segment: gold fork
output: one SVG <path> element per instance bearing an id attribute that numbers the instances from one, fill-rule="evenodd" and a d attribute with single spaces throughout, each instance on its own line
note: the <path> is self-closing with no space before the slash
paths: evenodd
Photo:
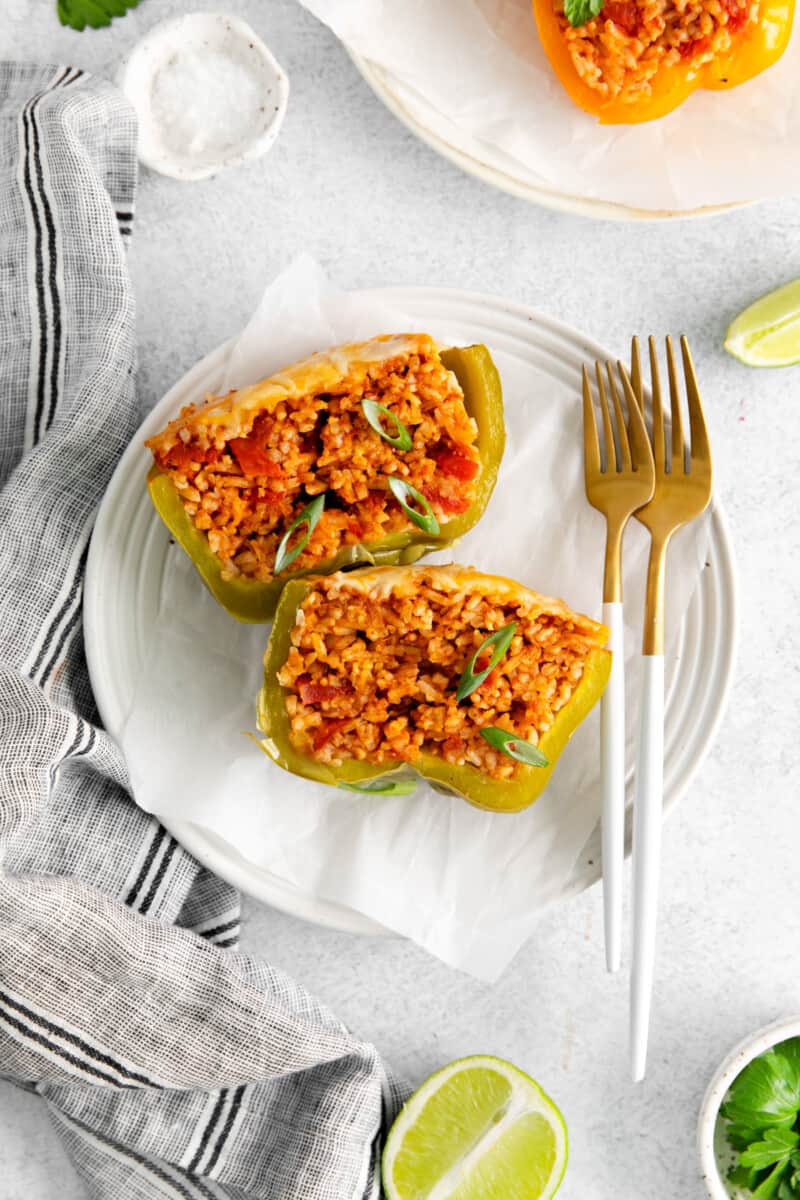
<path id="1" fill-rule="evenodd" d="M 631 979 L 631 1067 L 633 1080 L 641 1080 L 645 1073 L 650 1009 L 654 971 L 663 788 L 664 628 L 665 563 L 669 541 L 676 530 L 701 514 L 710 502 L 712 487 L 712 467 L 708 435 L 687 338 L 680 339 L 690 430 L 689 448 L 684 438 L 677 370 L 671 338 L 666 339 L 672 434 L 667 444 L 656 345 L 650 336 L 649 349 L 652 407 L 652 445 L 655 464 L 655 488 L 651 500 L 634 515 L 651 533 L 643 637 L 643 671 L 639 737 L 637 752 L 633 839 L 633 945 Z M 632 341 L 631 385 L 642 415 L 645 410 L 638 339 Z"/>
<path id="2" fill-rule="evenodd" d="M 607 527 L 603 591 L 603 621 L 610 630 L 609 648 L 612 652 L 611 676 L 601 702 L 602 850 L 605 948 L 607 970 L 618 971 L 621 959 L 625 802 L 625 736 L 624 635 L 621 572 L 621 549 L 623 532 L 632 514 L 649 500 L 653 493 L 655 477 L 653 458 L 642 413 L 622 364 L 617 364 L 628 413 L 626 422 L 612 363 L 604 363 L 613 407 L 613 420 L 605 385 L 603 365 L 596 361 L 595 370 L 603 430 L 603 451 L 602 455 L 588 370 L 583 368 L 585 488 L 588 502 L 605 515 Z"/>

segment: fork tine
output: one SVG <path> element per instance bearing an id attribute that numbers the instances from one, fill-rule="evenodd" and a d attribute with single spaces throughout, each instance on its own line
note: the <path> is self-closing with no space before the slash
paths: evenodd
<path id="1" fill-rule="evenodd" d="M 655 340 L 651 335 L 648 340 L 649 350 L 651 385 L 652 405 L 653 455 L 656 472 L 664 473 L 666 464 L 663 407 L 660 379 Z"/>
<path id="2" fill-rule="evenodd" d="M 595 368 L 600 402 L 605 444 L 606 471 L 614 471 L 618 470 L 616 447 L 608 402 L 603 376 L 601 362 L 595 361 Z"/>
<path id="3" fill-rule="evenodd" d="M 632 339 L 631 350 L 631 363 L 630 382 L 637 406 L 642 413 L 644 409 L 643 391 L 642 382 L 640 349 L 638 337 L 634 336 Z"/>
<path id="4" fill-rule="evenodd" d="M 667 335 L 666 340 L 671 412 L 671 471 L 685 473 L 686 468 L 685 459 L 685 446 L 683 434 L 680 398 L 676 367 L 671 336 Z"/>
<path id="5" fill-rule="evenodd" d="M 606 370 L 615 413 L 618 438 L 619 454 L 622 470 L 632 470 L 631 452 L 628 437 L 627 427 L 615 379 L 611 361 L 606 361 Z"/>
<path id="6" fill-rule="evenodd" d="M 591 390 L 590 378 L 585 364 L 582 369 L 583 375 L 583 390 L 584 444 L 585 471 L 587 475 L 601 471 L 601 460 L 598 433 Z"/>
<path id="7" fill-rule="evenodd" d="M 653 454 L 639 402 L 632 380 L 623 364 L 618 362 L 618 368 L 628 411 L 628 432 L 632 451 L 633 465 L 637 471 L 653 471 Z M 641 374 L 638 382 L 641 389 Z M 638 345 L 636 351 L 638 359 Z"/>
<path id="8" fill-rule="evenodd" d="M 711 466 L 711 459 L 709 439 L 693 363 L 687 338 L 683 335 L 680 340 L 687 393 L 691 437 L 690 460 L 692 468 L 696 466 Z"/>

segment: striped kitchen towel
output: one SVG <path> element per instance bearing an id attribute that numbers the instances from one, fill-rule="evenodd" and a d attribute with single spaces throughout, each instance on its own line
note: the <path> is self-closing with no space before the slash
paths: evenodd
<path id="1" fill-rule="evenodd" d="M 0 819 L 0 1074 L 43 1098 L 91 1197 L 136 1200 L 155 1197 L 262 1197 L 269 1200 L 359 1200 L 379 1194 L 376 1163 L 381 1134 L 401 1099 L 374 1049 L 353 1037 L 327 1010 L 282 973 L 238 951 L 239 901 L 235 891 L 202 869 L 155 820 L 132 804 L 121 751 L 101 727 L 88 678 L 82 640 L 82 581 L 93 518 L 117 458 L 137 427 L 133 301 L 124 250 L 132 228 L 136 169 L 134 115 L 115 88 L 77 69 L 0 63 Z"/>

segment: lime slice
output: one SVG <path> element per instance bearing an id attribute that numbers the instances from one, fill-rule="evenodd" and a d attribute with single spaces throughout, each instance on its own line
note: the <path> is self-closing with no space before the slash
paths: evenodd
<path id="1" fill-rule="evenodd" d="M 794 281 L 760 298 L 747 308 L 732 322 L 727 331 L 724 346 L 729 353 L 747 365 L 757 367 L 780 367 L 800 362 L 800 279 Z"/>
<path id="2" fill-rule="evenodd" d="M 551 1200 L 561 1183 L 567 1163 L 567 1130 L 559 1110 L 532 1079 L 504 1060 L 488 1056 L 475 1056 L 455 1061 L 432 1076 L 413 1094 L 398 1116 L 388 1136 L 383 1156 L 383 1184 L 388 1200 Z"/>

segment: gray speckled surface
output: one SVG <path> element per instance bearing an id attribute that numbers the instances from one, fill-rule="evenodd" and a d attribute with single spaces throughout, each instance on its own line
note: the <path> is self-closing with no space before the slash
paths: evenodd
<path id="1" fill-rule="evenodd" d="M 632 331 L 687 330 L 692 339 L 714 437 L 718 489 L 727 506 L 739 557 L 741 645 L 735 688 L 723 730 L 697 781 L 665 830 L 660 943 L 648 1079 L 635 1088 L 625 1078 L 626 980 L 604 975 L 599 888 L 545 915 L 530 942 L 497 985 L 490 987 L 460 976 L 400 940 L 366 941 L 319 930 L 248 902 L 243 940 L 316 991 L 414 1081 L 455 1056 L 482 1050 L 507 1056 L 535 1075 L 560 1104 L 570 1126 L 571 1162 L 561 1195 L 568 1200 L 700 1200 L 704 1193 L 693 1150 L 696 1118 L 705 1084 L 727 1048 L 750 1030 L 800 1006 L 800 980 L 792 951 L 800 938 L 795 841 L 800 752 L 796 715 L 800 691 L 800 475 L 800 369 L 752 374 L 723 354 L 720 341 L 729 318 L 756 295 L 800 273 L 800 200 L 787 199 L 713 220 L 657 225 L 597 223 L 536 209 L 467 177 L 413 138 L 374 99 L 339 44 L 292 0 L 226 0 L 267 39 L 292 80 L 289 113 L 278 143 L 264 160 L 207 182 L 187 185 L 142 172 L 131 264 L 138 295 L 142 406 L 148 406 L 198 358 L 241 326 L 268 277 L 305 246 L 346 286 L 423 282 L 481 289 L 533 304 L 581 328 L 621 354 Z M 0 55 L 72 62 L 110 75 L 129 46 L 158 19 L 194 7 L 185 0 L 148 0 L 111 30 L 78 34 L 59 28 L 52 0 L 3 0 Z M 38 1101 L 0 1084 L 0 1200 L 75 1200 L 83 1194 Z"/>

